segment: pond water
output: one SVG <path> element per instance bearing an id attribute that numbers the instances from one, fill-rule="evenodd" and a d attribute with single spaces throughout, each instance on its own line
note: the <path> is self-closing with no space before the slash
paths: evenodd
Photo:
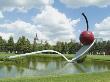
<path id="1" fill-rule="evenodd" d="M 14 65 L 15 64 L 11 65 L 5 65 L 1 64 L 3 65 L 0 64 L 0 78 L 7 77 L 15 77 L 30 76 L 41 76 L 54 75 L 58 74 L 56 75 L 65 74 L 73 74 L 80 73 L 97 72 L 101 72 L 110 70 L 110 62 L 94 62 L 96 61 L 91 62 L 75 63 L 68 63 L 65 61 L 63 61 L 59 59 L 55 60 L 56 59 L 40 58 L 30 58 L 32 59 L 27 59 L 26 64 L 18 65 L 20 64 Z"/>

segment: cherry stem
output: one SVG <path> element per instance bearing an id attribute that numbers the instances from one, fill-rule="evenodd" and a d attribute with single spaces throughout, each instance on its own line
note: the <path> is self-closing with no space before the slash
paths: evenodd
<path id="1" fill-rule="evenodd" d="M 83 12 L 82 14 L 84 17 L 86 21 L 87 27 L 87 32 L 89 28 L 88 21 L 88 20 L 85 14 Z"/>

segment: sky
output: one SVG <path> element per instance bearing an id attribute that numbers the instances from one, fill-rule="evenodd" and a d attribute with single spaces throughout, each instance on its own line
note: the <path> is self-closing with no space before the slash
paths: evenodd
<path id="1" fill-rule="evenodd" d="M 86 25 L 85 20 L 81 14 L 82 12 L 85 13 L 88 19 L 89 23 L 89 31 L 92 31 L 94 34 L 96 39 L 97 38 L 101 38 L 104 40 L 110 40 L 110 0 L 0 0 L 0 36 L 4 37 L 3 38 L 3 39 L 8 40 L 10 36 L 13 36 L 14 37 L 14 41 L 17 41 L 19 37 L 24 36 L 27 38 L 32 42 L 34 37 L 35 37 L 36 33 L 38 34 L 38 38 L 41 40 L 46 40 L 50 43 L 53 43 L 57 41 L 70 41 L 70 39 L 72 39 L 76 41 L 79 41 L 79 36 L 81 32 L 86 30 Z"/>

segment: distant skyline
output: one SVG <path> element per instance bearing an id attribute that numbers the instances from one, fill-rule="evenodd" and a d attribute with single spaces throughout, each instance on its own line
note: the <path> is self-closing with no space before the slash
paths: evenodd
<path id="1" fill-rule="evenodd" d="M 0 0 L 0 36 L 4 37 L 2 38 L 8 40 L 9 36 L 13 36 L 15 41 L 21 36 L 23 35 L 30 39 L 32 42 L 37 32 L 39 40 L 46 40 L 52 43 L 56 41 L 68 41 L 71 39 L 78 41 L 80 32 L 86 30 L 86 24 L 84 19 L 82 15 L 80 14 L 83 12 L 85 13 L 89 21 L 89 25 L 90 29 L 89 30 L 94 32 L 95 36 L 96 37 L 103 38 L 103 40 L 110 40 L 110 0 L 67 0 Z"/>

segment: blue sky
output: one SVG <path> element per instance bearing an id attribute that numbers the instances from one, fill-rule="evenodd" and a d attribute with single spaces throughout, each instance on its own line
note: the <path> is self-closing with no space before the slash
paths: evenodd
<path id="1" fill-rule="evenodd" d="M 106 0 L 77 0 L 79 1 L 71 0 L 21 0 L 23 1 L 17 0 L 0 0 L 0 36 L 3 36 L 3 39 L 9 40 L 7 39 L 11 36 L 13 36 L 15 41 L 21 36 L 23 35 L 30 39 L 29 40 L 33 41 L 33 39 L 36 33 L 38 33 L 38 35 L 39 39 L 48 41 L 51 43 L 58 41 L 70 41 L 70 39 L 74 39 L 74 40 L 78 41 L 80 33 L 80 32 L 85 30 L 86 28 L 85 20 L 81 14 L 83 12 L 85 13 L 89 21 L 90 31 L 94 32 L 95 36 L 96 37 L 103 38 L 103 40 L 110 40 L 110 23 L 109 25 L 110 17 L 110 1 Z"/>

